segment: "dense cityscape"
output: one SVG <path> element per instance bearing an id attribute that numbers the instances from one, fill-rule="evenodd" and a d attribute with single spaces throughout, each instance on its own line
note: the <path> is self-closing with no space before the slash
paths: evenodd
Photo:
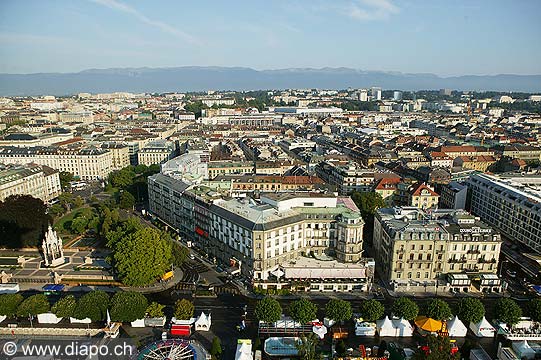
<path id="1" fill-rule="evenodd" d="M 541 22 L 541 3 L 535 0 L 423 1 L 375 0 L 304 0 L 251 2 L 202 0 L 195 2 L 122 0 L 56 1 L 0 1 L 0 360 L 60 359 L 193 360 L 541 360 Z"/>
<path id="2" fill-rule="evenodd" d="M 540 96 L 535 94 L 486 94 L 446 90 L 417 92 L 390 91 L 375 87 L 369 89 L 226 92 L 146 94 L 118 93 L 95 94 L 81 93 L 72 96 L 7 97 L 1 99 L 0 180 L 3 293 L 0 309 L 6 323 L 19 322 L 16 332 L 26 332 L 27 312 L 37 318 L 36 335 L 52 323 L 75 335 L 135 336 L 149 342 L 162 326 L 164 337 L 183 334 L 197 340 L 202 352 L 228 359 L 240 340 L 239 351 L 269 356 L 301 351 L 286 342 L 296 337 L 326 356 L 350 357 L 379 343 L 373 338 L 400 335 L 376 357 L 401 356 L 417 349 L 412 344 L 413 325 L 421 334 L 465 330 L 453 344 L 463 352 L 481 353 L 486 335 L 492 344 L 495 331 L 504 334 L 500 351 L 513 352 L 510 340 L 536 340 L 541 303 L 538 298 L 541 204 Z M 418 315 L 432 319 L 435 330 L 423 330 Z M 102 327 L 109 315 L 115 331 Z M 463 342 L 468 326 L 475 336 Z"/>

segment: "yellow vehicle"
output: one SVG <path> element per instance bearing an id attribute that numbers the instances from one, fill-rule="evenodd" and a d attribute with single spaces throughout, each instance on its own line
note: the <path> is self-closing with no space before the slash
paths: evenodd
<path id="1" fill-rule="evenodd" d="M 161 279 L 164 281 L 168 280 L 172 278 L 173 278 L 174 274 L 174 272 L 172 271 L 168 271 L 170 272 L 167 272 L 163 275 Z"/>

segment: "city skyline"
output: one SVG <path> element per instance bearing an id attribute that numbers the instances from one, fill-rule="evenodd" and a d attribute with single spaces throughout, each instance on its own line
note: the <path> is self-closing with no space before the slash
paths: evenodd
<path id="1" fill-rule="evenodd" d="M 0 40 L 1 48 L 0 73 L 75 72 L 95 68 L 206 66 L 246 67 L 258 69 L 345 67 L 373 71 L 394 71 L 406 73 L 432 73 L 442 76 L 512 74 L 541 74 L 541 65 L 537 60 L 541 55 L 541 48 L 536 41 L 541 33 L 541 27 L 534 16 L 541 11 L 541 4 L 534 1 L 515 3 L 507 1 L 448 4 L 442 1 L 426 3 L 410 1 L 370 0 L 326 2 L 322 1 L 312 2 L 301 1 L 246 4 L 242 2 L 217 3 L 206 1 L 188 4 L 163 1 L 158 7 L 146 2 L 110 0 L 95 0 L 72 3 L 63 1 L 45 2 L 28 1 L 22 2 L 5 1 L 0 4 Z"/>

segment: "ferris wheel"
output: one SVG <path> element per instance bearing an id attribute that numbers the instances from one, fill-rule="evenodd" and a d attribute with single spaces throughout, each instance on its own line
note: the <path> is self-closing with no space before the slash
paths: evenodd
<path id="1" fill-rule="evenodd" d="M 154 342 L 141 349 L 137 358 L 139 360 L 196 360 L 196 350 L 193 345 L 193 344 L 186 340 L 180 339 L 170 339 L 166 340 L 162 340 Z"/>

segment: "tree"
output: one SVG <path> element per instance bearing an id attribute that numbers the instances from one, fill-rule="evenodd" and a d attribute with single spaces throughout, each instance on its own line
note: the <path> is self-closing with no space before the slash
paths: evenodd
<path id="1" fill-rule="evenodd" d="M 258 301 L 255 308 L 255 316 L 259 321 L 263 321 L 268 323 L 272 323 L 280 320 L 282 313 L 282 307 L 278 301 L 269 297 L 266 297 Z"/>
<path id="2" fill-rule="evenodd" d="M 352 199 L 358 207 L 365 222 L 365 225 L 363 229 L 363 235 L 365 239 L 372 239 L 373 237 L 374 218 L 376 211 L 380 208 L 385 207 L 385 202 L 382 197 L 379 193 L 371 192 L 356 192 L 354 191 L 351 196 Z"/>
<path id="3" fill-rule="evenodd" d="M 63 192 L 65 193 L 61 193 L 58 197 L 58 202 L 66 211 L 70 211 L 73 205 L 74 199 L 74 195 L 68 192 Z"/>
<path id="4" fill-rule="evenodd" d="M 311 333 L 309 334 L 303 335 L 299 338 L 299 342 L 295 345 L 298 351 L 298 355 L 300 359 L 307 360 L 318 360 L 323 359 L 323 355 L 316 349 L 319 339 L 315 334 Z"/>
<path id="5" fill-rule="evenodd" d="M 497 319 L 509 325 L 514 325 L 519 322 L 522 315 L 522 310 L 515 301 L 509 298 L 501 298 L 496 301 L 495 308 L 495 312 Z"/>
<path id="6" fill-rule="evenodd" d="M 2 294 L 0 297 L 0 315 L 10 317 L 16 316 L 17 309 L 20 304 L 24 299 L 21 294 Z"/>
<path id="7" fill-rule="evenodd" d="M 178 243 L 174 242 L 172 245 L 172 260 L 173 264 L 177 267 L 180 267 L 187 259 L 189 255 L 189 251 L 187 248 L 183 246 Z"/>
<path id="8" fill-rule="evenodd" d="M 56 218 L 62 216 L 65 212 L 65 208 L 60 205 L 58 203 L 51 206 L 50 207 L 48 211 L 48 213 L 52 216 Z"/>
<path id="9" fill-rule="evenodd" d="M 457 360 L 461 359 L 460 353 L 451 354 L 451 347 L 450 337 L 429 335 L 427 337 L 427 342 L 428 352 L 423 347 L 419 347 L 416 351 L 413 357 L 414 360 Z"/>
<path id="10" fill-rule="evenodd" d="M 532 299 L 528 305 L 528 311 L 530 316 L 534 321 L 539 322 L 541 321 L 541 299 L 537 298 L 536 299 Z"/>
<path id="11" fill-rule="evenodd" d="M 125 209 L 132 209 L 135 204 L 135 198 L 130 192 L 126 191 L 122 191 L 120 194 L 119 199 L 119 204 L 120 208 Z"/>
<path id="12" fill-rule="evenodd" d="M 68 295 L 63 297 L 59 300 L 52 306 L 51 311 L 53 313 L 58 317 L 67 318 L 73 316 L 75 309 L 77 303 L 75 297 L 72 295 Z"/>
<path id="13" fill-rule="evenodd" d="M 150 284 L 154 282 L 170 269 L 171 265 L 171 243 L 162 237 L 162 234 L 156 229 L 148 227 L 144 228 L 139 224 L 134 229 L 124 232 L 108 235 L 108 245 L 113 251 L 112 255 L 110 259 L 115 272 L 123 283 L 129 286 L 142 286 Z"/>
<path id="14" fill-rule="evenodd" d="M 383 317 L 385 310 L 385 306 L 378 301 L 374 299 L 370 299 L 362 302 L 360 306 L 360 314 L 363 320 L 370 321 L 375 321 Z"/>
<path id="15" fill-rule="evenodd" d="M 296 321 L 302 324 L 305 324 L 312 321 L 316 318 L 317 309 L 317 305 L 307 299 L 303 298 L 292 302 L 289 307 L 289 313 L 292 318 Z"/>
<path id="16" fill-rule="evenodd" d="M 50 308 L 50 304 L 45 294 L 37 294 L 29 297 L 22 302 L 18 307 L 16 313 L 18 317 L 27 317 L 30 315 L 35 315 L 48 312 Z"/>
<path id="17" fill-rule="evenodd" d="M 109 175 L 109 182 L 115 187 L 123 189 L 128 187 L 132 185 L 136 174 L 133 171 L 132 167 L 129 166 L 120 170 L 114 171 Z"/>
<path id="18" fill-rule="evenodd" d="M 485 314 L 485 308 L 482 302 L 478 299 L 470 297 L 466 297 L 461 299 L 458 303 L 456 311 L 458 317 L 467 324 L 470 322 L 477 323 L 481 321 Z"/>
<path id="19" fill-rule="evenodd" d="M 333 320 L 338 322 L 345 321 L 351 319 L 352 315 L 352 310 L 350 302 L 344 300 L 338 299 L 332 299 L 326 304 L 325 311 L 326 317 Z"/>
<path id="20" fill-rule="evenodd" d="M 354 191 L 351 196 L 352 199 L 358 207 L 365 221 L 371 216 L 373 217 L 379 208 L 385 207 L 385 203 L 383 199 L 379 193 L 373 192 L 356 192 Z"/>
<path id="21" fill-rule="evenodd" d="M 146 310 L 146 315 L 151 318 L 159 318 L 164 316 L 164 314 L 163 310 L 165 306 L 156 302 L 151 302 L 148 306 Z"/>
<path id="22" fill-rule="evenodd" d="M 404 297 L 401 297 L 394 301 L 392 307 L 392 311 L 395 316 L 403 318 L 407 320 L 412 320 L 417 317 L 419 311 L 419 307 L 416 303 L 409 299 Z"/>
<path id="23" fill-rule="evenodd" d="M 63 171 L 59 173 L 60 182 L 62 190 L 63 189 L 67 189 L 70 185 L 70 181 L 71 183 L 74 179 L 74 177 L 72 173 Z"/>
<path id="24" fill-rule="evenodd" d="M 0 202 L 0 247 L 14 248 L 29 247 L 36 247 L 41 243 L 43 235 L 52 219 L 47 213 L 47 208 L 43 201 L 28 195 L 13 195 Z"/>
<path id="25" fill-rule="evenodd" d="M 113 321 L 126 322 L 130 322 L 144 318 L 146 310 L 148 306 L 148 302 L 146 298 L 143 294 L 136 292 L 116 292 L 111 300 L 110 307 L 110 316 Z"/>
<path id="26" fill-rule="evenodd" d="M 219 338 L 215 336 L 213 339 L 210 351 L 211 356 L 212 354 L 213 359 L 215 358 L 219 358 L 222 353 L 221 342 Z"/>
<path id="27" fill-rule="evenodd" d="M 345 343 L 343 339 L 341 339 L 336 343 L 335 348 L 335 349 L 337 356 L 342 357 L 346 355 L 346 350 L 347 348 Z"/>
<path id="28" fill-rule="evenodd" d="M 253 343 L 252 349 L 255 351 L 256 350 L 261 350 L 261 341 L 260 337 L 256 337 Z"/>
<path id="29" fill-rule="evenodd" d="M 70 227 L 71 231 L 75 233 L 76 234 L 82 234 L 86 231 L 88 224 L 88 219 L 83 216 L 79 216 L 72 220 Z"/>
<path id="30" fill-rule="evenodd" d="M 84 205 L 84 201 L 81 196 L 78 196 L 73 199 L 73 206 L 76 208 L 82 207 Z"/>
<path id="31" fill-rule="evenodd" d="M 452 317 L 452 312 L 447 302 L 439 299 L 434 298 L 429 301 L 426 305 L 425 315 L 430 318 L 442 321 L 442 320 L 446 320 Z"/>
<path id="32" fill-rule="evenodd" d="M 181 300 L 177 300 L 175 304 L 174 315 L 175 318 L 181 320 L 187 320 L 193 317 L 195 309 L 194 304 L 190 301 L 186 299 L 179 299 Z"/>
<path id="33" fill-rule="evenodd" d="M 78 301 L 74 311 L 74 317 L 78 319 L 82 319 L 89 318 L 95 322 L 105 320 L 107 311 L 109 304 L 109 295 L 103 291 L 97 290 L 88 293 L 82 296 Z"/>

